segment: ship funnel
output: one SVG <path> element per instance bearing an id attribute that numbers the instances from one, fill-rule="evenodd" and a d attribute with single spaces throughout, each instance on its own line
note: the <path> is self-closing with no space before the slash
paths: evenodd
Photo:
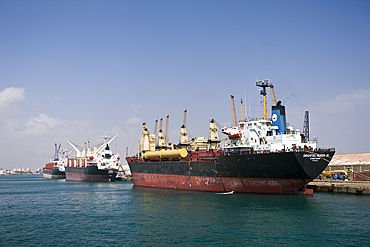
<path id="1" fill-rule="evenodd" d="M 272 106 L 272 126 L 278 126 L 278 133 L 280 134 L 284 134 L 286 131 L 286 119 L 285 110 L 285 106 L 281 105 L 275 105 L 277 106 Z"/>

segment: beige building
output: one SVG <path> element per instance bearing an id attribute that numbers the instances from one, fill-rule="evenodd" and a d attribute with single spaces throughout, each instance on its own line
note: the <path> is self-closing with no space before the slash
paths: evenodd
<path id="1" fill-rule="evenodd" d="M 351 154 L 335 154 L 325 171 L 342 170 L 357 172 L 370 172 L 370 153 L 353 153 Z"/>

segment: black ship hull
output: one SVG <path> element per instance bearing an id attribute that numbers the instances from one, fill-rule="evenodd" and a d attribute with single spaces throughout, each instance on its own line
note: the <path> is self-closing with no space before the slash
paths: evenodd
<path id="1" fill-rule="evenodd" d="M 334 151 L 328 151 L 311 152 L 306 151 L 271 153 L 249 154 L 238 154 L 222 155 L 216 158 L 209 158 L 202 160 L 195 161 L 187 160 L 178 160 L 142 161 L 128 160 L 131 171 L 134 184 L 140 186 L 157 187 L 179 189 L 224 192 L 232 191 L 236 192 L 253 193 L 297 194 L 298 191 L 304 189 L 306 185 L 320 174 L 327 166 L 334 154 Z"/>
<path id="2" fill-rule="evenodd" d="M 58 168 L 49 169 L 43 168 L 43 178 L 54 179 L 65 179 L 66 177 L 65 172 L 60 172 Z"/>
<path id="3" fill-rule="evenodd" d="M 100 170 L 95 166 L 89 166 L 85 167 L 66 167 L 66 180 L 75 181 L 81 181 L 100 182 L 104 182 L 115 181 L 116 175 L 117 177 L 117 172 L 113 170 Z"/>

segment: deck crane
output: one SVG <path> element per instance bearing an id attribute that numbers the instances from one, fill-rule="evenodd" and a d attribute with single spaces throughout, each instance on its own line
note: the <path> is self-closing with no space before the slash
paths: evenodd
<path id="1" fill-rule="evenodd" d="M 155 140 L 157 140 L 157 131 L 158 123 L 158 119 L 156 119 L 155 122 L 155 126 L 154 130 Z"/>
<path id="2" fill-rule="evenodd" d="M 187 109 L 185 109 L 184 112 L 183 126 L 186 128 L 187 118 Z"/>
<path id="3" fill-rule="evenodd" d="M 233 127 L 236 127 L 237 125 L 237 120 L 235 108 L 234 97 L 235 96 L 231 95 L 231 105 L 232 111 L 233 123 Z"/>
<path id="4" fill-rule="evenodd" d="M 241 98 L 241 116 L 243 123 L 245 120 L 244 111 L 243 102 Z"/>
<path id="5" fill-rule="evenodd" d="M 90 147 L 90 143 L 88 149 L 86 147 L 86 142 L 85 144 L 85 148 L 81 151 L 76 147 L 79 146 L 73 143 L 68 140 L 67 141 L 72 147 L 76 152 L 77 153 L 77 157 L 84 157 L 85 155 L 94 154 L 100 152 L 109 144 L 114 140 L 117 135 L 117 134 L 110 138 L 106 136 L 103 136 L 104 141 L 105 140 L 102 145 L 99 144 L 97 144 L 101 146 L 97 147 L 94 147 L 94 149 L 91 153 Z"/>
<path id="6" fill-rule="evenodd" d="M 60 152 L 61 144 L 59 144 L 59 147 L 55 142 L 55 153 L 53 158 L 56 158 L 54 159 L 58 158 Z"/>
<path id="7" fill-rule="evenodd" d="M 163 116 L 160 120 L 159 130 L 162 130 L 163 124 Z"/>
<path id="8" fill-rule="evenodd" d="M 168 138 L 169 132 L 168 134 L 169 130 L 169 115 L 167 115 L 166 119 L 166 123 L 165 138 L 165 145 L 168 145 Z"/>
<path id="9" fill-rule="evenodd" d="M 163 125 L 163 116 L 160 120 L 159 129 L 157 142 L 157 146 L 160 150 L 161 149 L 165 148 L 165 140 L 162 127 Z"/>
<path id="10" fill-rule="evenodd" d="M 81 157 L 82 152 L 78 149 L 76 144 L 73 143 L 68 140 L 67 141 L 72 147 L 76 152 L 77 153 L 77 157 Z"/>
<path id="11" fill-rule="evenodd" d="M 270 88 L 272 103 L 273 106 L 276 106 L 277 104 L 277 102 L 274 90 L 274 85 L 270 84 L 269 88 L 270 86 Z"/>
<path id="12" fill-rule="evenodd" d="M 184 114 L 183 125 L 181 126 L 180 135 L 180 143 L 181 145 L 185 145 L 186 146 L 187 141 L 188 143 L 188 137 L 186 128 L 187 118 L 187 109 L 184 110 Z"/>
<path id="13" fill-rule="evenodd" d="M 101 137 L 105 140 L 104 144 L 103 144 L 95 150 L 94 149 L 94 153 L 99 152 L 101 152 L 106 146 L 106 145 L 110 144 L 117 135 L 118 134 L 114 135 L 114 136 L 110 138 L 106 136 Z"/>

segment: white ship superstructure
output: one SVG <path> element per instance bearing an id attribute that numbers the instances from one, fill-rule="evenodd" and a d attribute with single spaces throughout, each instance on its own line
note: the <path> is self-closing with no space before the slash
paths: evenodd
<path id="1" fill-rule="evenodd" d="M 292 151 L 299 149 L 312 150 L 316 150 L 317 140 L 309 141 L 304 134 L 301 133 L 299 129 L 294 129 L 293 126 L 287 126 L 285 112 L 285 107 L 281 105 L 281 102 L 276 102 L 276 99 L 272 84 L 267 80 L 257 81 L 256 85 L 262 87 L 261 94 L 263 96 L 264 118 L 253 120 L 244 120 L 244 113 L 242 116 L 242 120 L 237 125 L 234 111 L 233 116 L 234 127 L 228 128 L 224 127 L 221 131 L 229 137 L 229 141 L 224 144 L 225 151 L 249 151 L 250 153 L 257 152 L 269 152 Z M 271 120 L 267 120 L 266 90 L 268 86 L 271 90 L 273 104 L 272 109 Z M 232 95 L 232 108 L 235 109 Z"/>
<path id="2" fill-rule="evenodd" d="M 57 144 L 55 144 L 55 155 L 50 159 L 50 163 L 52 163 L 54 164 L 54 168 L 56 168 L 61 172 L 65 172 L 65 160 L 68 155 L 69 152 L 66 150 L 60 150 L 61 146 L 61 143 L 57 148 Z"/>
<path id="3" fill-rule="evenodd" d="M 225 128 L 221 129 L 223 133 L 228 135 L 230 140 L 224 146 L 225 149 L 236 149 L 234 148 L 258 151 L 278 152 L 281 151 L 290 151 L 296 149 L 303 149 L 316 150 L 316 140 L 306 142 L 302 142 L 303 137 L 299 129 L 294 129 L 293 126 L 288 126 L 286 131 L 280 134 L 278 126 L 274 126 L 272 121 L 262 119 L 253 121 L 240 122 L 237 127 Z"/>
<path id="4" fill-rule="evenodd" d="M 90 143 L 87 148 L 85 143 L 85 148 L 81 150 L 76 147 L 76 145 L 68 141 L 73 148 L 76 152 L 75 157 L 66 162 L 71 162 L 83 163 L 82 165 L 83 167 L 92 166 L 96 166 L 100 170 L 118 170 L 120 166 L 120 158 L 119 154 L 115 154 L 110 150 L 109 145 L 117 135 L 110 138 L 104 136 L 104 143 L 98 147 L 94 146 L 92 151 L 90 147 Z M 74 166 L 74 164 L 68 164 L 68 166 Z M 81 166 L 80 164 L 77 166 Z"/>

